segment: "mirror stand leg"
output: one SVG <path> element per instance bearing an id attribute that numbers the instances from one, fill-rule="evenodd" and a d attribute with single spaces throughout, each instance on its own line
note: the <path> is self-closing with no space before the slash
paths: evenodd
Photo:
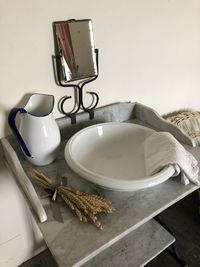
<path id="1" fill-rule="evenodd" d="M 76 124 L 76 114 L 70 114 L 69 116 L 71 119 L 71 124 Z"/>
<path id="2" fill-rule="evenodd" d="M 89 118 L 90 120 L 94 119 L 94 110 L 90 110 L 89 113 Z"/>

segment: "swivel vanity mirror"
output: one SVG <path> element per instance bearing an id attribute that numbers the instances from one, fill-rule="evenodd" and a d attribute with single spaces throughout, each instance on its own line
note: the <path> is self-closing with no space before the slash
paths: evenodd
<path id="1" fill-rule="evenodd" d="M 56 55 L 59 56 L 59 72 L 60 78 L 62 82 L 69 82 L 87 78 L 97 76 L 97 68 L 95 51 L 93 35 L 92 22 L 89 18 L 84 20 L 73 20 L 56 22 L 54 23 L 55 43 Z"/>
<path id="2" fill-rule="evenodd" d="M 94 109 L 97 105 L 99 100 L 97 93 L 93 92 L 88 92 L 92 97 L 92 102 L 87 108 L 85 105 L 83 99 L 83 87 L 90 82 L 95 80 L 98 76 L 98 49 L 95 49 L 93 36 L 92 21 L 89 19 L 79 20 L 71 19 L 73 20 L 53 22 L 54 33 L 55 47 L 55 52 L 57 81 L 60 86 L 67 87 L 74 87 L 74 108 L 69 112 L 64 111 L 64 103 L 72 96 L 64 96 L 59 102 L 59 109 L 61 113 L 72 118 L 72 123 L 76 122 L 75 116 L 77 112 L 81 109 L 84 111 L 89 112 L 90 118 L 91 120 L 94 116 Z"/>

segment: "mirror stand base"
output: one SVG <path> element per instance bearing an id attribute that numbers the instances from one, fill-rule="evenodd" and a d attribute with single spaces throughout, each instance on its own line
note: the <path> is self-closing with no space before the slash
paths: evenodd
<path id="1" fill-rule="evenodd" d="M 75 91 L 74 96 L 75 94 L 74 103 L 74 107 L 70 112 L 66 112 L 64 109 L 64 105 L 67 100 L 73 97 L 69 96 L 65 96 L 60 99 L 58 103 L 58 108 L 61 113 L 71 118 L 71 123 L 74 124 L 76 123 L 76 113 L 81 109 L 84 111 L 89 113 L 89 120 L 94 119 L 94 110 L 98 104 L 99 100 L 99 97 L 97 93 L 93 92 L 86 92 L 92 96 L 92 104 L 88 106 L 90 107 L 85 107 L 83 99 L 83 87 L 87 84 L 97 79 L 98 75 L 98 74 L 90 78 L 83 81 L 78 84 L 67 84 L 62 82 L 59 74 L 60 72 L 60 66 L 58 63 L 58 59 L 59 55 L 56 56 L 57 77 L 59 85 L 63 87 L 73 87 Z M 95 49 L 96 58 L 97 72 L 98 73 L 98 49 Z"/>

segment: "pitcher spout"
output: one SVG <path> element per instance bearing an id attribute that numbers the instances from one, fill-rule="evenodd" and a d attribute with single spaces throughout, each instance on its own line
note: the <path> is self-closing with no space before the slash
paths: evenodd
<path id="1" fill-rule="evenodd" d="M 54 105 L 54 97 L 53 95 L 41 94 L 34 94 L 32 95 L 31 95 L 25 107 L 24 108 L 30 115 L 37 116 L 37 117 L 46 116 L 52 113 Z"/>

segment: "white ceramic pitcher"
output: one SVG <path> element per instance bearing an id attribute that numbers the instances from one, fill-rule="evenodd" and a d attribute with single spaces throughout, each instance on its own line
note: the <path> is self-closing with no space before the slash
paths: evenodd
<path id="1" fill-rule="evenodd" d="M 55 160 L 60 143 L 60 131 L 56 122 L 53 116 L 52 112 L 54 105 L 54 95 L 37 94 L 33 94 L 29 99 L 25 107 L 23 108 L 15 108 L 10 111 L 8 119 L 8 122 L 22 149 L 27 159 L 34 165 L 43 166 L 48 164 Z M 16 115 L 20 116 L 19 130 L 17 129 L 15 121 Z"/>

